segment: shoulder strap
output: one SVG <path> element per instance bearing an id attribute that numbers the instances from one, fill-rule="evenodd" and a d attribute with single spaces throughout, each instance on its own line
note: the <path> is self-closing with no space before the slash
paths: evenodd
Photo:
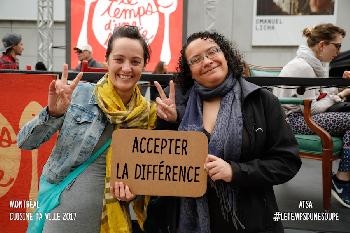
<path id="1" fill-rule="evenodd" d="M 82 164 L 71 172 L 63 181 L 58 184 L 64 183 L 63 185 L 67 186 L 70 183 L 78 176 L 94 161 L 110 146 L 112 140 L 110 137 L 105 143 L 105 144 L 100 147 L 92 156 Z"/>
<path id="2" fill-rule="evenodd" d="M 34 217 L 29 223 L 27 230 L 27 233 L 31 233 L 34 232 L 38 233 L 42 232 L 44 226 L 45 220 L 45 214 L 50 212 L 58 206 L 60 202 L 60 198 L 61 194 L 70 183 L 77 177 L 95 160 L 110 146 L 112 138 L 109 138 L 104 145 L 99 148 L 90 158 L 74 170 L 59 183 L 57 184 L 52 184 L 46 181 L 46 178 L 42 175 L 40 178 L 40 186 L 37 200 L 39 204 L 40 208 L 37 208 L 33 214 L 36 216 L 40 215 L 43 218 L 38 218 Z"/>

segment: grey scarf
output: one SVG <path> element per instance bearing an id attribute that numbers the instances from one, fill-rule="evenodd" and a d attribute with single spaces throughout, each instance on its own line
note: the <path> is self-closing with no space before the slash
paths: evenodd
<path id="1" fill-rule="evenodd" d="M 296 53 L 298 58 L 301 58 L 305 60 L 313 69 L 317 77 L 327 77 L 327 69 L 323 63 L 317 58 L 315 57 L 314 53 L 309 47 L 304 45 L 300 45 Z"/>
<path id="2" fill-rule="evenodd" d="M 230 74 L 223 83 L 214 89 L 208 89 L 196 83 L 190 93 L 188 102 L 183 119 L 178 130 L 191 131 L 203 131 L 202 99 L 209 99 L 216 96 L 222 96 L 222 98 L 215 126 L 211 135 L 208 147 L 209 153 L 228 161 L 239 161 L 241 153 L 243 122 L 241 108 L 241 87 L 237 79 Z M 179 233 L 210 233 L 210 220 L 207 197 L 205 196 L 198 198 L 181 198 L 180 208 Z M 214 182 L 209 178 L 209 184 L 214 188 L 219 199 L 222 213 L 226 221 L 231 221 L 236 228 L 245 228 L 238 219 L 236 214 L 235 191 L 232 185 L 221 180 Z"/>

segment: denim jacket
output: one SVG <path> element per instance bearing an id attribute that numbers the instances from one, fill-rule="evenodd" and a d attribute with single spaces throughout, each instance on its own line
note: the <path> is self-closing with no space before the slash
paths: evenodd
<path id="1" fill-rule="evenodd" d="M 94 93 L 95 84 L 87 83 L 79 83 L 72 95 L 72 100 L 70 105 L 65 114 L 61 117 L 56 118 L 49 115 L 46 107 L 32 120 L 25 125 L 20 131 L 17 137 L 17 143 L 20 148 L 30 150 L 38 148 L 43 143 L 50 139 L 53 134 L 59 130 L 57 141 L 43 169 L 43 174 L 49 183 L 58 183 L 69 174 L 71 170 L 81 164 L 89 158 L 101 135 L 107 123 L 107 119 L 98 106 L 96 100 Z"/>

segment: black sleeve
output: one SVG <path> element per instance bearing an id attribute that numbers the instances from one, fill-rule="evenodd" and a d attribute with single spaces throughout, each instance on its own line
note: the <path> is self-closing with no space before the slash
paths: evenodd
<path id="1" fill-rule="evenodd" d="M 262 93 L 261 101 L 264 115 L 255 117 L 265 117 L 266 127 L 266 137 L 264 141 L 266 145 L 258 154 L 254 159 L 246 162 L 230 162 L 233 170 L 233 178 L 232 183 L 241 186 L 249 187 L 264 186 L 268 186 L 280 184 L 286 182 L 295 176 L 301 166 L 301 160 L 298 155 L 299 151 L 297 142 L 291 129 L 285 119 L 285 115 L 277 98 L 270 93 L 266 93 Z"/>

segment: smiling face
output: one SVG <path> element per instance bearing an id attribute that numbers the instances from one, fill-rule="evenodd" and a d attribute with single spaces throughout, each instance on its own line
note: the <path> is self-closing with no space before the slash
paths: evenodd
<path id="1" fill-rule="evenodd" d="M 203 86 L 209 88 L 214 88 L 223 83 L 227 76 L 228 72 L 228 67 L 227 62 L 223 53 L 217 43 L 216 43 L 211 39 L 200 39 L 193 40 L 187 47 L 185 53 L 186 59 L 189 65 L 193 79 Z M 201 61 L 197 62 L 199 57 Z M 197 60 L 194 64 L 191 62 Z"/>
<path id="2" fill-rule="evenodd" d="M 114 40 L 111 52 L 109 55 L 107 60 L 109 76 L 114 87 L 117 92 L 123 100 L 131 98 L 133 88 L 140 79 L 143 69 L 145 65 L 144 56 L 144 51 L 140 41 L 124 37 L 122 38 L 118 38 Z"/>
<path id="3" fill-rule="evenodd" d="M 333 40 L 329 42 L 321 41 L 319 44 L 320 51 L 319 55 L 319 59 L 323 62 L 329 62 L 333 60 L 338 54 L 340 50 L 341 49 L 336 46 L 341 46 L 343 39 L 342 35 L 338 34 L 337 35 L 334 40 Z"/>

